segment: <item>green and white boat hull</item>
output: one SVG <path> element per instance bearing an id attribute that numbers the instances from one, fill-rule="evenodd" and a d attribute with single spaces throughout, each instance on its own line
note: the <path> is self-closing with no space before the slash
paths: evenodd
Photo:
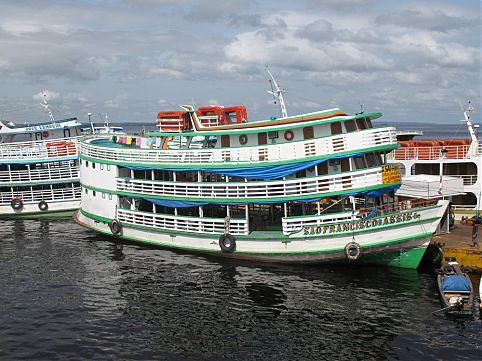
<path id="1" fill-rule="evenodd" d="M 222 252 L 219 243 L 220 234 L 199 234 L 184 232 L 171 232 L 154 227 L 142 226 L 123 221 L 121 231 L 115 238 L 163 247 L 216 256 L 261 262 L 309 264 L 318 263 L 344 263 L 381 265 L 405 268 L 417 268 L 448 204 L 447 200 L 440 202 L 436 205 L 379 217 L 364 222 L 363 228 L 360 220 L 352 222 L 354 231 L 343 231 L 343 225 L 349 228 L 346 222 L 301 231 L 288 236 L 276 231 L 255 231 L 245 235 L 235 236 L 236 249 L 232 252 Z M 110 227 L 112 219 L 97 216 L 81 209 L 73 216 L 77 223 L 107 235 L 114 235 Z M 360 251 L 355 260 L 348 259 L 346 246 L 356 241 Z M 372 226 L 367 228 L 368 221 Z M 334 231 L 330 234 L 330 228 Z M 339 234 L 335 233 L 339 229 Z"/>

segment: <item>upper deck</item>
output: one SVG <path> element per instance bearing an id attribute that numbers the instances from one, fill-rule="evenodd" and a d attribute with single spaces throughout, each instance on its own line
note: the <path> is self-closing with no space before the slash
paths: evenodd
<path id="1" fill-rule="evenodd" d="M 67 138 L 48 140 L 22 142 L 0 143 L 0 164 L 19 163 L 25 164 L 26 163 L 50 162 L 55 161 L 77 159 L 78 157 L 78 142 L 81 137 L 71 137 Z"/>
<path id="2" fill-rule="evenodd" d="M 271 144 L 258 144 L 256 136 L 253 143 L 246 142 L 243 146 L 231 146 L 231 142 L 224 143 L 221 135 L 221 142 L 217 141 L 214 148 L 209 147 L 209 136 L 205 140 L 207 147 L 202 148 L 194 147 L 192 143 L 186 143 L 186 149 L 164 148 L 167 137 L 143 138 L 144 148 L 139 147 L 131 139 L 120 144 L 101 136 L 85 137 L 81 144 L 81 157 L 88 160 L 123 165 L 138 165 L 154 167 L 172 166 L 189 168 L 201 165 L 206 168 L 213 167 L 259 166 L 282 162 L 286 163 L 312 160 L 316 159 L 354 155 L 361 152 L 376 151 L 390 151 L 399 146 L 396 142 L 395 127 L 382 127 L 325 136 L 309 139 L 287 141 L 278 143 L 275 139 Z"/>

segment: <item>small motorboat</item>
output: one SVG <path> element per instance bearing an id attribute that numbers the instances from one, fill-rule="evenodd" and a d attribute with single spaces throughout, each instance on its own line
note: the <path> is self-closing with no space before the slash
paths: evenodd
<path id="1" fill-rule="evenodd" d="M 472 316 L 474 308 L 474 289 L 466 270 L 455 261 L 450 261 L 441 268 L 437 270 L 437 278 L 439 291 L 443 307 L 443 309 L 447 315 L 460 316 Z"/>

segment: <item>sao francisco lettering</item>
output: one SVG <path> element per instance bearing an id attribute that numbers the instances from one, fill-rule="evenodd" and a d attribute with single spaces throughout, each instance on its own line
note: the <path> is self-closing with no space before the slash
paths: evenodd
<path id="1" fill-rule="evenodd" d="M 324 226 L 305 226 L 303 229 L 303 236 L 323 235 L 327 235 L 351 231 L 382 227 L 385 226 L 415 220 L 421 216 L 415 212 L 409 212 L 407 213 L 377 218 L 337 224 L 333 224 Z"/>

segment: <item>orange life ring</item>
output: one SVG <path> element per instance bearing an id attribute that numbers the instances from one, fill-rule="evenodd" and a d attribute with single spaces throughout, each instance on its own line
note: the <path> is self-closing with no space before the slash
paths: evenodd
<path id="1" fill-rule="evenodd" d="M 248 139 L 247 135 L 243 134 L 239 136 L 239 142 L 242 146 L 243 145 L 247 144 L 248 140 Z"/>
<path id="2" fill-rule="evenodd" d="M 285 140 L 290 141 L 294 139 L 294 135 L 293 131 L 289 130 L 287 130 L 286 132 L 285 130 L 284 136 Z"/>

